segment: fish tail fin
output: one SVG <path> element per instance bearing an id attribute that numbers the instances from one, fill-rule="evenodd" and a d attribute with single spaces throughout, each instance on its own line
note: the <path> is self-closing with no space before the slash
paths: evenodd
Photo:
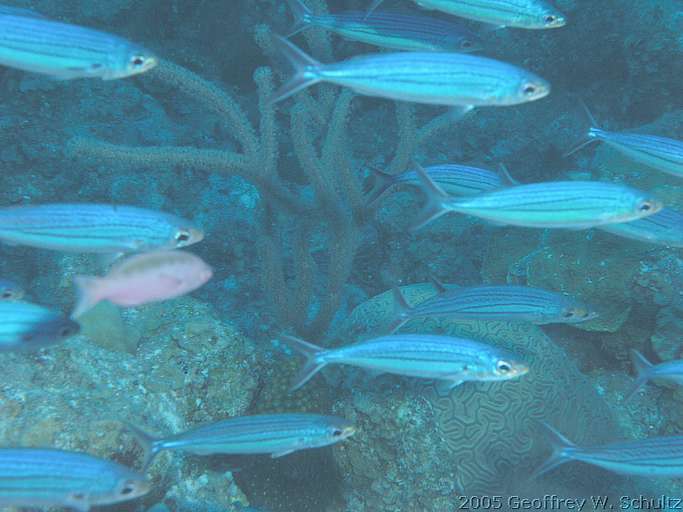
<path id="1" fill-rule="evenodd" d="M 587 132 L 586 138 L 566 152 L 563 156 L 567 157 L 577 152 L 587 146 L 597 141 L 597 138 L 603 131 L 598 124 L 594 116 L 584 101 L 579 98 L 579 103 L 583 109 L 590 123 L 590 126 Z"/>
<path id="2" fill-rule="evenodd" d="M 322 80 L 317 74 L 321 64 L 286 39 L 278 35 L 274 35 L 273 41 L 276 48 L 279 52 L 290 64 L 294 71 L 294 75 L 274 93 L 271 103 L 277 103 Z"/>
<path id="3" fill-rule="evenodd" d="M 132 435 L 143 450 L 143 472 L 147 470 L 155 457 L 161 450 L 161 445 L 158 439 L 153 437 L 143 430 L 130 423 L 125 423 L 125 428 Z"/>
<path id="4" fill-rule="evenodd" d="M 631 359 L 636 373 L 636 379 L 628 394 L 626 396 L 625 400 L 630 400 L 637 392 L 650 378 L 650 372 L 653 366 L 639 351 L 632 349 L 630 352 Z"/>
<path id="5" fill-rule="evenodd" d="M 426 203 L 416 222 L 410 230 L 416 231 L 445 214 L 450 210 L 443 205 L 451 197 L 431 179 L 423 167 L 416 163 L 416 171 L 420 181 L 420 186 L 426 197 Z"/>
<path id="6" fill-rule="evenodd" d="M 371 4 L 366 13 L 365 18 L 366 19 L 371 16 L 376 9 L 382 4 L 383 0 L 373 0 L 372 4 Z"/>
<path id="7" fill-rule="evenodd" d="M 287 37 L 291 37 L 308 28 L 310 18 L 312 14 L 311 10 L 300 0 L 287 0 L 287 2 L 294 18 L 294 23 Z"/>
<path id="8" fill-rule="evenodd" d="M 75 308 L 71 315 L 72 319 L 78 318 L 91 309 L 102 300 L 98 292 L 98 286 L 100 279 L 92 276 L 74 276 L 74 285 L 76 286 L 77 300 Z"/>
<path id="9" fill-rule="evenodd" d="M 292 336 L 282 335 L 281 340 L 289 347 L 306 357 L 306 361 L 302 368 L 294 379 L 290 390 L 294 391 L 300 388 L 305 384 L 327 364 L 324 362 L 320 362 L 320 355 L 324 353 L 325 349 L 301 339 Z"/>
<path id="10" fill-rule="evenodd" d="M 503 163 L 499 163 L 499 168 L 503 178 L 511 185 L 513 186 L 517 186 L 521 184 L 520 182 L 513 177 L 509 171 L 508 167 Z"/>
<path id="11" fill-rule="evenodd" d="M 374 184 L 368 193 L 367 198 L 369 207 L 373 207 L 396 182 L 396 177 L 393 175 L 372 167 L 369 169 L 372 171 L 374 178 Z"/>
<path id="12" fill-rule="evenodd" d="M 572 459 L 571 454 L 567 452 L 576 446 L 568 439 L 553 427 L 547 423 L 541 422 L 543 429 L 543 433 L 548 441 L 551 445 L 553 451 L 550 457 L 530 475 L 530 480 L 534 479 L 540 476 L 566 462 Z"/>
<path id="13" fill-rule="evenodd" d="M 399 287 L 395 285 L 392 289 L 393 297 L 393 308 L 394 318 L 388 327 L 388 332 L 393 333 L 410 320 L 410 314 L 412 309 L 405 299 Z"/>

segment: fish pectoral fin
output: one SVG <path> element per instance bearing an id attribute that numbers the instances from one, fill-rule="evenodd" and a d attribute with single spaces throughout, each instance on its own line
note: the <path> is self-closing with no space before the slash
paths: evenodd
<path id="1" fill-rule="evenodd" d="M 85 493 L 78 492 L 74 492 L 68 496 L 66 505 L 80 512 L 90 512 L 90 505 L 88 497 Z"/>
<path id="2" fill-rule="evenodd" d="M 453 389 L 462 384 L 463 380 L 443 380 L 441 381 L 437 381 L 436 386 L 436 390 L 439 396 L 448 396 Z"/>
<path id="3" fill-rule="evenodd" d="M 285 451 L 273 453 L 271 454 L 271 458 L 276 459 L 274 458 L 279 458 L 285 456 L 294 452 L 296 450 L 291 449 Z"/>
<path id="4" fill-rule="evenodd" d="M 467 105 L 463 106 L 455 106 L 450 108 L 447 113 L 448 119 L 452 122 L 457 122 L 461 120 L 469 113 L 473 111 L 475 107 L 471 105 Z"/>
<path id="5" fill-rule="evenodd" d="M 182 285 L 183 281 L 180 279 L 172 275 L 168 274 L 161 274 L 159 278 L 169 285 L 174 287 L 178 287 Z"/>

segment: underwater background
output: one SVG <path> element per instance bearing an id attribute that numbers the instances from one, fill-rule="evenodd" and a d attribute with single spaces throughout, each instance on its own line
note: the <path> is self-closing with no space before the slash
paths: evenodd
<path id="1" fill-rule="evenodd" d="M 1 353 L 0 438 L 3 446 L 51 447 L 88 453 L 140 468 L 142 453 L 125 424 L 159 435 L 243 414 L 301 412 L 339 415 L 355 423 L 358 433 L 341 444 L 275 459 L 159 454 L 149 471 L 153 489 L 141 499 L 109 508 L 124 511 L 359 512 L 489 510 L 463 496 L 573 496 L 682 496 L 681 480 L 621 476 L 574 462 L 532 481 L 527 478 L 551 451 L 537 424 L 546 421 L 579 445 L 678 434 L 683 428 L 683 391 L 677 387 L 650 385 L 626 402 L 634 377 L 628 351 L 634 348 L 656 362 L 682 358 L 683 266 L 680 249 L 643 243 L 596 230 L 540 230 L 497 226 L 454 213 L 415 233 L 410 230 L 420 209 L 421 195 L 404 187 L 370 207 L 364 195 L 373 182 L 373 167 L 397 175 L 416 161 L 426 164 L 457 162 L 495 168 L 502 162 L 519 182 L 589 179 L 625 183 L 654 193 L 672 208 L 683 208 L 678 178 L 638 165 L 604 144 L 562 156 L 584 138 L 590 122 L 579 101 L 583 99 L 603 128 L 683 137 L 683 3 L 679 0 L 554 0 L 569 22 L 558 31 L 494 30 L 464 21 L 482 39 L 482 54 L 529 69 L 553 84 L 549 97 L 519 106 L 480 109 L 452 123 L 445 108 L 354 95 L 350 90 L 323 83 L 276 106 L 268 103 L 274 89 L 289 76 L 273 50 L 272 34 L 288 34 L 294 21 L 284 0 L 18 0 L 11 5 L 34 9 L 49 17 L 114 33 L 146 46 L 162 59 L 157 68 L 128 80 L 58 80 L 7 68 L 0 69 L 1 206 L 69 201 L 129 204 L 176 214 L 201 226 L 206 238 L 191 249 L 213 268 L 213 279 L 190 296 L 125 310 L 104 302 L 81 318 L 82 334 L 38 353 Z M 416 319 L 403 332 L 446 334 L 479 339 L 529 355 L 530 375 L 508 383 L 466 383 L 444 396 L 424 382 L 339 367 L 326 369 L 301 390 L 288 391 L 302 361 L 278 339 L 285 331 L 328 348 L 370 338 L 392 315 L 391 287 L 399 284 L 411 304 L 433 294 L 430 278 L 459 285 L 520 284 L 568 293 L 598 308 L 600 317 L 581 324 L 538 326 L 520 323 Z M 103 273 L 99 258 L 2 245 L 0 275 L 21 283 L 31 301 L 69 312 L 75 302 L 74 275 Z M 313 27 L 292 39 L 322 63 L 378 50 Z M 368 9 L 368 0 L 305 0 L 314 12 Z M 411 2 L 385 1 L 385 7 L 418 10 Z M 521 509 L 505 499 L 503 509 Z"/>

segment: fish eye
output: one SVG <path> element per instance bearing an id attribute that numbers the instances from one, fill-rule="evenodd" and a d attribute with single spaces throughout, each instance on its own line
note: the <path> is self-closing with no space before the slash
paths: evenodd
<path id="1" fill-rule="evenodd" d="M 176 242 L 181 243 L 185 243 L 190 241 L 191 237 L 190 233 L 186 231 L 180 231 L 176 234 L 175 238 Z"/>
<path id="2" fill-rule="evenodd" d="M 338 437 L 342 435 L 343 433 L 343 431 L 339 429 L 335 429 L 332 434 L 334 438 L 335 437 Z"/>
<path id="3" fill-rule="evenodd" d="M 530 96 L 536 93 L 537 91 L 537 87 L 533 84 L 525 84 L 523 88 L 523 92 L 526 96 Z"/>
<path id="4" fill-rule="evenodd" d="M 121 493 L 121 495 L 128 495 L 134 492 L 135 488 L 134 484 L 130 483 L 128 483 L 122 488 Z"/>
<path id="5" fill-rule="evenodd" d="M 463 48 L 468 49 L 472 47 L 472 43 L 470 40 L 464 39 L 463 41 L 462 39 L 461 46 Z"/>
<path id="6" fill-rule="evenodd" d="M 568 310 L 564 312 L 563 317 L 566 318 L 572 318 L 575 316 L 575 312 L 572 310 Z"/>
<path id="7" fill-rule="evenodd" d="M 134 66 L 139 67 L 145 64 L 145 58 L 142 56 L 137 55 L 139 56 L 134 56 L 131 58 L 131 62 Z"/>
<path id="8" fill-rule="evenodd" d="M 58 333 L 59 337 L 65 338 L 70 336 L 74 333 L 70 327 L 66 326 L 61 328 Z"/>
<path id="9" fill-rule="evenodd" d="M 639 208 L 639 211 L 644 212 L 648 212 L 652 210 L 653 206 L 649 201 L 646 201 L 641 204 Z"/>
<path id="10" fill-rule="evenodd" d="M 544 22 L 549 25 L 552 24 L 554 24 L 557 20 L 557 16 L 553 15 L 547 15 L 546 17 L 545 15 Z"/>
<path id="11" fill-rule="evenodd" d="M 501 374 L 506 374 L 512 371 L 512 367 L 510 364 L 505 361 L 499 361 L 497 364 L 497 371 Z"/>
<path id="12" fill-rule="evenodd" d="M 12 298 L 13 295 L 11 291 L 4 291 L 2 294 L 2 298 L 7 299 Z"/>

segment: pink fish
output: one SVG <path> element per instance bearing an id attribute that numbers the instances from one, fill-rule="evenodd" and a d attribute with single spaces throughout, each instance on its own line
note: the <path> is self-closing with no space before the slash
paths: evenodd
<path id="1" fill-rule="evenodd" d="M 78 290 L 78 301 L 71 318 L 78 317 L 105 299 L 119 306 L 135 306 L 174 298 L 190 292 L 202 286 L 212 277 L 212 270 L 202 259 L 188 252 L 174 250 L 145 253 L 126 258 L 112 268 L 106 277 L 75 276 L 75 284 Z"/>

